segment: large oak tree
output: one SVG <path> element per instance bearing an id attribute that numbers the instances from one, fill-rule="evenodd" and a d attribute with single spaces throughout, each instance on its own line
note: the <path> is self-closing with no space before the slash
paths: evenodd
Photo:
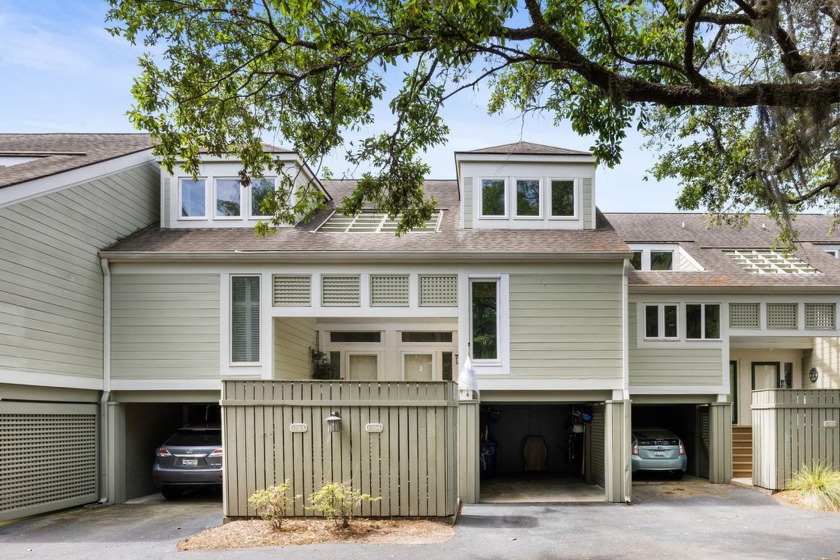
<path id="1" fill-rule="evenodd" d="M 425 149 L 444 143 L 449 129 L 438 113 L 449 98 L 486 82 L 492 90 L 490 112 L 511 108 L 524 112 L 544 112 L 597 139 L 592 149 L 600 162 L 611 165 L 622 159 L 621 142 L 633 126 L 646 135 L 658 159 L 651 173 L 657 178 L 678 177 L 683 189 L 677 203 L 682 209 L 704 209 L 716 214 L 754 210 L 768 211 L 782 218 L 809 207 L 835 212 L 840 202 L 838 142 L 840 115 L 840 2 L 836 0 L 412 0 L 401 2 L 386 0 L 110 0 L 111 32 L 155 48 L 140 60 L 141 72 L 132 89 L 138 104 L 129 113 L 135 125 L 154 134 L 165 165 L 184 158 L 194 171 L 201 147 L 213 153 L 233 152 L 242 157 L 245 181 L 268 167 L 259 139 L 268 131 L 278 133 L 308 161 L 317 161 L 335 149 L 347 149 L 350 162 L 362 162 L 375 171 L 365 176 L 345 210 L 356 212 L 365 198 L 391 214 L 401 213 L 404 227 L 416 225 L 429 215 L 431 203 L 422 196 L 421 183 L 427 169 L 419 157 Z M 394 126 L 347 147 L 345 135 L 370 128 L 372 107 L 385 99 L 396 117 Z M 272 206 L 276 224 L 313 208 L 315 193 L 292 201 L 282 190 Z M 384 74 L 403 72 L 401 87 L 385 89 Z"/>

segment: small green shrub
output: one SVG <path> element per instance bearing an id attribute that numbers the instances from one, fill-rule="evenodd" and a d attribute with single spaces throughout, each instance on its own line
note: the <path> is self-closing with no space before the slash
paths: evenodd
<path id="1" fill-rule="evenodd" d="M 817 509 L 832 511 L 840 511 L 840 471 L 832 466 L 822 462 L 817 462 L 811 465 L 803 465 L 793 476 L 786 489 L 799 492 L 804 503 Z"/>
<path id="2" fill-rule="evenodd" d="M 289 511 L 293 506 L 295 501 L 301 498 L 300 494 L 289 498 L 287 494 L 289 489 L 289 480 L 287 479 L 283 484 L 272 486 L 256 492 L 249 497 L 248 501 L 257 511 L 263 519 L 270 522 L 274 530 L 279 531 L 282 525 L 282 520 L 287 516 Z"/>
<path id="3" fill-rule="evenodd" d="M 352 488 L 350 481 L 341 483 L 331 483 L 324 486 L 318 491 L 310 495 L 309 499 L 312 505 L 308 509 L 318 512 L 342 527 L 347 528 L 353 516 L 353 510 L 364 501 L 373 502 L 381 500 L 380 496 L 375 498 Z"/>

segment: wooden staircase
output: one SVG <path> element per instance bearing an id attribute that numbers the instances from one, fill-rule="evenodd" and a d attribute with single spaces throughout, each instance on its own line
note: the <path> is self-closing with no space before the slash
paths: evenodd
<path id="1" fill-rule="evenodd" d="M 733 425 L 732 430 L 732 448 L 733 478 L 744 478 L 751 479 L 753 466 L 752 433 L 752 426 Z"/>

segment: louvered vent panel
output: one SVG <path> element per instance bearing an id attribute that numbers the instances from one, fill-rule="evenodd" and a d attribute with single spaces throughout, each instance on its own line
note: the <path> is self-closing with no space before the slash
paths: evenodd
<path id="1" fill-rule="evenodd" d="M 311 276 L 274 276 L 274 301 L 273 305 L 276 307 L 311 307 Z"/>
<path id="2" fill-rule="evenodd" d="M 805 303 L 805 325 L 807 329 L 833 330 L 835 327 L 835 304 L 817 304 Z"/>
<path id="3" fill-rule="evenodd" d="M 729 323 L 731 328 L 760 328 L 759 303 L 731 303 L 729 307 L 730 318 Z"/>
<path id="4" fill-rule="evenodd" d="M 409 277 L 405 275 L 399 275 L 379 276 L 375 275 L 371 277 L 371 306 L 409 306 Z"/>
<path id="5" fill-rule="evenodd" d="M 424 275 L 419 278 L 420 285 L 419 287 L 420 297 L 419 306 L 457 306 L 457 277 L 453 275 Z"/>
<path id="6" fill-rule="evenodd" d="M 352 307 L 360 305 L 360 280 L 359 276 L 324 276 L 322 279 L 322 305 L 326 307 Z"/>
<path id="7" fill-rule="evenodd" d="M 774 329 L 793 329 L 797 328 L 797 308 L 796 304 L 790 303 L 767 303 L 767 328 Z"/>
<path id="8" fill-rule="evenodd" d="M 97 445 L 96 414 L 21 414 L 0 412 L 0 519 L 28 513 L 32 508 L 56 502 L 62 502 L 56 508 L 88 503 L 97 499 Z M 51 405 L 31 404 L 32 408 Z"/>

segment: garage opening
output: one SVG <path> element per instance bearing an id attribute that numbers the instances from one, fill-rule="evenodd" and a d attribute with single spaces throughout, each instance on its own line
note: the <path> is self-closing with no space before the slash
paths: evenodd
<path id="1" fill-rule="evenodd" d="M 159 492 L 152 481 L 152 469 L 155 458 L 155 450 L 179 428 L 189 424 L 221 424 L 220 408 L 218 403 L 125 403 L 125 410 L 125 491 L 127 500 L 149 495 Z"/>
<path id="2" fill-rule="evenodd" d="M 634 432 L 644 429 L 663 429 L 673 433 L 683 442 L 687 458 L 687 467 L 686 474 L 709 479 L 710 451 L 708 406 L 695 404 L 633 405 L 632 411 L 632 427 Z M 674 476 L 667 472 L 640 472 L 633 472 L 633 480 L 655 480 Z"/>
<path id="3" fill-rule="evenodd" d="M 603 501 L 605 497 L 603 488 L 592 484 L 592 442 L 591 429 L 592 407 L 588 405 L 533 403 L 502 404 L 482 405 L 480 412 L 480 502 L 550 502 Z"/>

